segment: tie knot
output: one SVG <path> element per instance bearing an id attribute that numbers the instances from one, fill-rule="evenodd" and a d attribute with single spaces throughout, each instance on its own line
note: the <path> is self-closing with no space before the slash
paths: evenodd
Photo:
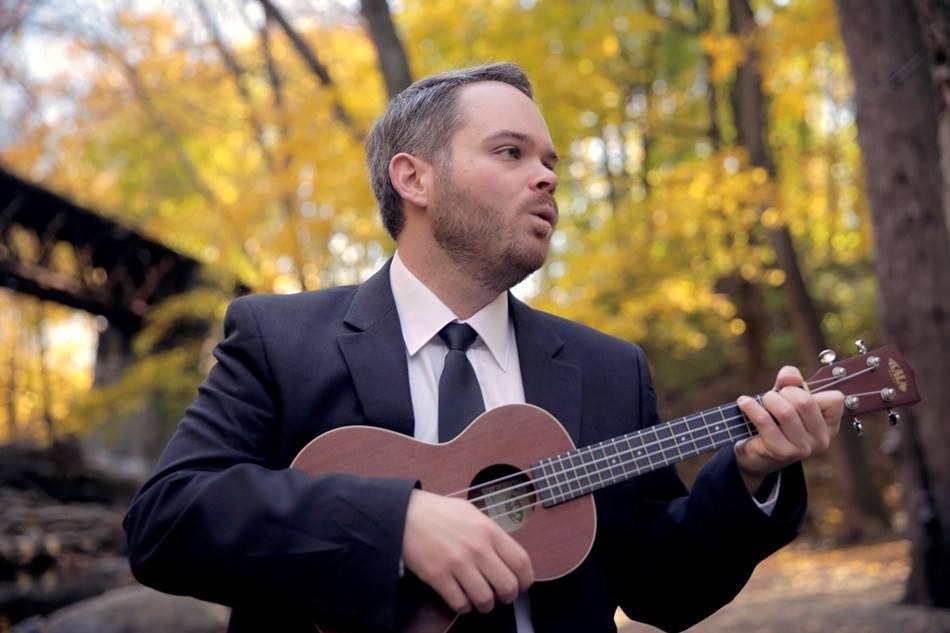
<path id="1" fill-rule="evenodd" d="M 446 325 L 439 331 L 438 335 L 449 348 L 451 350 L 465 352 L 475 340 L 477 333 L 473 328 L 466 324 L 453 322 Z"/>

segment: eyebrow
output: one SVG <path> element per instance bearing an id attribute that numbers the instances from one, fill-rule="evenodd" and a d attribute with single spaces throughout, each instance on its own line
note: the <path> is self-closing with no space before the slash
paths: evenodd
<path id="1" fill-rule="evenodd" d="M 503 129 L 493 133 L 485 138 L 486 143 L 487 142 L 509 138 L 525 143 L 533 144 L 532 139 L 526 134 L 512 130 Z M 553 149 L 545 155 L 547 158 L 554 163 L 559 162 L 559 156 Z"/>

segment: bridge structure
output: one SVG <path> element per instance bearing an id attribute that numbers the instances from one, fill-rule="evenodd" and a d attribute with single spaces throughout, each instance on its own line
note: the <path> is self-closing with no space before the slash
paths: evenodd
<path id="1" fill-rule="evenodd" d="M 105 317 L 108 325 L 99 332 L 95 369 L 95 385 L 100 386 L 116 381 L 133 359 L 131 343 L 149 311 L 164 300 L 202 285 L 200 262 L 5 170 L 0 165 L 0 287 Z M 158 432 L 154 412 L 146 410 L 126 421 L 123 445 L 110 447 L 125 457 L 136 457 L 147 462 L 155 457 L 156 446 L 160 449 L 166 438 L 154 438 Z M 210 324 L 188 323 L 183 332 L 175 332 L 165 346 L 206 333 Z M 234 290 L 235 294 L 247 293 L 247 287 L 239 285 Z M 100 442 L 94 450 L 106 449 Z"/>
<path id="2" fill-rule="evenodd" d="M 128 339 L 139 330 L 149 309 L 169 297 L 195 287 L 201 267 L 200 263 L 136 232 L 0 168 L 0 286 L 102 316 Z"/>

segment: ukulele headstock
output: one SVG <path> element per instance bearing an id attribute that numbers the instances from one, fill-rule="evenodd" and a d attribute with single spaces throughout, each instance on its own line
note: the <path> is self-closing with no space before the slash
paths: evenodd
<path id="1" fill-rule="evenodd" d="M 888 409 L 888 418 L 892 425 L 899 421 L 900 417 L 893 407 L 920 402 L 913 369 L 893 344 L 868 351 L 862 340 L 857 340 L 859 355 L 837 362 L 835 353 L 826 349 L 818 356 L 823 365 L 807 382 L 812 392 L 830 389 L 840 390 L 845 396 L 845 415 L 854 417 L 853 426 L 860 435 L 863 428 L 857 416 L 865 413 L 884 409 Z"/>

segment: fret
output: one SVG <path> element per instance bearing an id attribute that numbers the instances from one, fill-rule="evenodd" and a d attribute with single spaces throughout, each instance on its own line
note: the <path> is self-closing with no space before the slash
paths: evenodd
<path id="1" fill-rule="evenodd" d="M 710 433 L 710 428 L 705 416 L 705 412 L 700 412 L 699 415 L 700 422 L 702 423 L 702 428 L 699 432 L 699 438 L 697 445 L 697 450 L 700 452 L 706 452 L 713 449 L 716 446 L 714 437 Z"/>
<path id="2" fill-rule="evenodd" d="M 650 428 L 638 433 L 638 437 L 641 441 L 642 450 L 647 460 L 650 472 L 656 468 L 653 461 L 652 456 L 654 451 L 653 447 L 646 445 L 650 443 L 647 442 L 645 437 L 646 433 Z M 658 436 L 657 438 L 656 438 L 658 443 Z"/>
<path id="3" fill-rule="evenodd" d="M 668 425 L 667 428 L 669 431 L 673 446 L 676 450 L 678 459 L 673 461 L 674 464 L 677 461 L 681 461 L 683 457 L 682 453 L 679 446 L 679 438 L 673 427 Z"/>
<path id="4" fill-rule="evenodd" d="M 688 425 L 687 418 L 681 418 L 670 424 L 670 430 L 680 459 L 681 461 L 684 457 L 683 449 L 686 448 L 685 443 L 689 438 L 687 435 Z M 679 431 L 674 428 L 679 424 L 683 424 L 685 428 L 683 431 Z M 687 451 L 686 456 L 690 455 Z"/>
<path id="5" fill-rule="evenodd" d="M 583 477 L 581 468 L 584 464 L 577 455 L 577 451 L 573 451 L 565 455 L 569 464 L 567 471 L 567 479 L 573 497 L 580 496 L 585 493 L 582 480 Z"/>
<path id="6" fill-rule="evenodd" d="M 588 455 L 592 464 L 594 473 L 597 478 L 597 489 L 601 488 L 605 486 L 602 469 L 602 465 L 594 451 L 597 445 L 590 446 L 585 449 L 586 454 Z"/>
<path id="7" fill-rule="evenodd" d="M 561 503 L 561 496 L 558 488 L 557 475 L 552 458 L 546 458 L 540 461 L 545 475 L 543 487 L 552 495 L 556 503 Z"/>
<path id="8" fill-rule="evenodd" d="M 597 488 L 601 480 L 597 465 L 594 461 L 594 459 L 589 450 L 583 448 L 578 450 L 578 453 L 584 465 L 584 472 L 586 473 L 589 486 L 592 490 Z"/>
<path id="9" fill-rule="evenodd" d="M 631 438 L 639 439 L 633 434 L 628 434 L 623 436 L 625 442 L 627 447 L 626 451 L 629 458 L 628 463 L 632 464 L 635 470 L 637 475 L 641 474 L 642 470 L 640 466 L 639 459 L 642 455 L 642 440 L 635 448 L 631 442 Z"/>
<path id="10" fill-rule="evenodd" d="M 534 487 L 542 501 L 543 507 L 548 508 L 557 504 L 558 500 L 549 482 L 551 481 L 545 458 L 530 466 Z"/>
<path id="11" fill-rule="evenodd" d="M 734 440 L 729 422 L 726 417 L 721 407 L 718 407 L 717 409 L 720 415 L 722 423 L 726 432 L 728 436 L 728 443 L 734 443 Z"/>
<path id="12" fill-rule="evenodd" d="M 562 497 L 562 502 L 572 498 L 570 487 L 568 481 L 568 475 L 565 471 L 564 461 L 564 456 L 563 454 L 551 459 L 557 459 L 557 475 L 558 487 Z"/>
<path id="13" fill-rule="evenodd" d="M 601 480 L 599 488 L 607 487 L 611 483 L 609 480 L 609 474 L 607 457 L 604 451 L 604 442 L 599 443 L 591 446 L 590 449 L 595 459 L 597 466 L 598 474 Z"/>
<path id="14" fill-rule="evenodd" d="M 624 481 L 629 479 L 637 474 L 637 472 L 631 473 L 631 467 L 635 465 L 632 460 L 632 456 L 622 441 L 624 439 L 622 436 L 610 440 L 616 452 L 617 460 L 617 467 L 620 473 L 620 477 L 617 481 Z"/>
<path id="15" fill-rule="evenodd" d="M 693 419 L 688 415 L 685 419 L 684 417 L 685 423 L 687 440 L 692 444 L 691 448 L 687 447 L 688 452 L 692 455 L 696 455 L 702 452 L 697 444 L 693 431 Z"/>
<path id="16" fill-rule="evenodd" d="M 662 461 L 662 465 L 669 465 L 678 461 L 672 451 L 676 448 L 674 439 L 672 433 L 667 425 L 661 424 L 651 427 L 655 436 L 661 452 Z"/>
<path id="17" fill-rule="evenodd" d="M 625 473 L 620 463 L 620 458 L 615 444 L 612 440 L 605 443 L 604 450 L 607 460 L 605 463 L 611 483 L 615 483 L 624 479 Z"/>

